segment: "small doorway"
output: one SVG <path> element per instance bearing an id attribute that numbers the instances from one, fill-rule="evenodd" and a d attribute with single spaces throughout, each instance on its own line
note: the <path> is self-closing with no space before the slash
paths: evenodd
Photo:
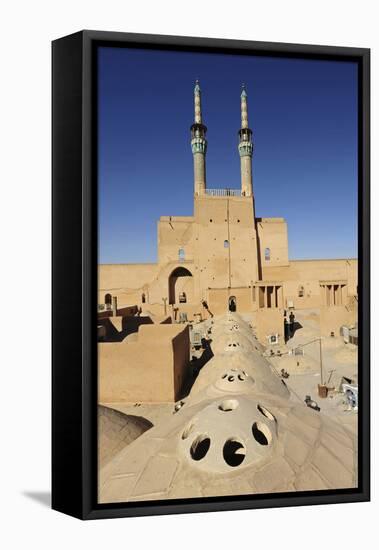
<path id="1" fill-rule="evenodd" d="M 110 293 L 106 293 L 108 294 L 105 294 L 104 303 L 105 301 L 105 307 L 107 310 L 112 308 L 112 295 Z"/>
<path id="2" fill-rule="evenodd" d="M 228 308 L 230 312 L 236 312 L 237 308 L 237 304 L 236 297 L 234 296 L 230 296 L 228 302 Z"/>

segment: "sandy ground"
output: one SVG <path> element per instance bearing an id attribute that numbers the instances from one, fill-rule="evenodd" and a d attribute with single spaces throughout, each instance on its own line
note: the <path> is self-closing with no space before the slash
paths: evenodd
<path id="1" fill-rule="evenodd" d="M 323 413 L 334 418 L 338 422 L 351 431 L 357 434 L 357 412 L 348 410 L 343 394 L 337 391 L 329 393 L 327 398 L 318 397 L 318 386 L 321 382 L 320 361 L 320 346 L 318 341 L 303 347 L 304 356 L 285 355 L 268 358 L 279 374 L 282 368 L 291 375 L 286 379 L 286 383 L 291 391 L 293 400 L 304 401 L 306 395 L 310 395 L 318 404 Z M 333 338 L 323 337 L 321 343 L 323 371 L 323 381 L 330 387 L 334 387 L 338 390 L 342 376 L 357 380 L 357 347 L 351 344 L 345 344 L 340 337 Z M 296 319 L 302 326 L 286 344 L 280 348 L 282 353 L 307 343 L 319 337 L 318 314 L 317 310 L 296 311 Z"/>

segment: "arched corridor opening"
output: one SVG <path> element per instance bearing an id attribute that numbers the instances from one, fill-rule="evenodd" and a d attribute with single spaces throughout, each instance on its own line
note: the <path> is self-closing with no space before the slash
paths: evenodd
<path id="1" fill-rule="evenodd" d="M 183 267 L 179 267 L 174 269 L 170 276 L 168 281 L 169 291 L 169 304 L 173 304 L 182 302 L 188 302 L 192 301 L 193 297 L 193 278 L 191 272 L 187 269 Z M 185 300 L 183 300 L 183 296 L 185 296 Z"/>
<path id="2" fill-rule="evenodd" d="M 236 312 L 237 308 L 237 304 L 236 297 L 234 296 L 230 296 L 229 299 L 228 304 L 228 308 L 230 312 Z"/>

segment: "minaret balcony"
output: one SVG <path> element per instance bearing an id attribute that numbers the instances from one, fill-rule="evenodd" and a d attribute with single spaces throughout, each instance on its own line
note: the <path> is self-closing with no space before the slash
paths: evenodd
<path id="1" fill-rule="evenodd" d="M 205 139 L 205 138 L 207 131 L 207 127 L 201 123 L 193 123 L 191 127 L 191 135 L 192 139 L 197 138 L 201 138 Z"/>
<path id="2" fill-rule="evenodd" d="M 238 132 L 239 137 L 241 142 L 244 141 L 244 142 L 249 141 L 249 142 L 252 141 L 252 130 L 249 128 L 241 128 Z"/>

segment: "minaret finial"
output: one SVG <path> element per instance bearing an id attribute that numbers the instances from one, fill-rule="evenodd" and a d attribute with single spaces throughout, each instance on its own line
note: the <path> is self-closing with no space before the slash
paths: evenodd
<path id="1" fill-rule="evenodd" d="M 245 84 L 242 84 L 241 97 L 240 95 L 241 103 L 241 127 L 239 131 L 239 143 L 238 147 L 241 165 L 241 191 L 243 196 L 252 196 L 253 192 L 252 185 L 252 165 L 251 167 L 253 149 L 252 136 L 252 132 L 248 124 L 247 93 Z"/>
<path id="2" fill-rule="evenodd" d="M 199 81 L 197 78 L 195 82 L 194 93 L 194 122 L 197 124 L 201 124 L 202 122 L 201 105 L 201 91 Z"/>
<path id="3" fill-rule="evenodd" d="M 241 127 L 244 128 L 248 128 L 248 121 L 247 100 L 247 96 L 246 87 L 244 83 L 242 84 L 241 99 Z"/>
<path id="4" fill-rule="evenodd" d="M 207 129 L 205 125 L 202 123 L 201 102 L 201 91 L 199 82 L 196 78 L 194 90 L 194 122 L 191 127 L 191 145 L 194 161 L 194 187 L 196 196 L 204 193 L 206 188 L 206 175 L 205 158 L 207 147 L 206 133 Z"/>

